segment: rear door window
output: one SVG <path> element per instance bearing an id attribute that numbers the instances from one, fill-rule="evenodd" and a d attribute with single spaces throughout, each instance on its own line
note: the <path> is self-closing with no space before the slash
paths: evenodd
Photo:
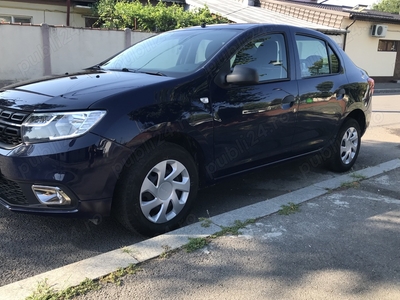
<path id="1" fill-rule="evenodd" d="M 325 41 L 313 37 L 300 35 L 296 35 L 296 43 L 300 66 L 301 74 L 302 78 L 321 76 L 332 74 L 339 73 L 340 67 L 340 62 L 337 56 L 331 48 Z"/>

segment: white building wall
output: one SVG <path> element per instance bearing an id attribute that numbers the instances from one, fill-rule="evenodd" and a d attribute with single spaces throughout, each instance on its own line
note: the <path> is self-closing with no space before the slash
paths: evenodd
<path id="1" fill-rule="evenodd" d="M 0 81 L 7 82 L 12 82 L 39 78 L 46 75 L 70 73 L 81 70 L 101 62 L 132 44 L 155 34 L 154 33 L 110 30 L 101 30 L 65 27 L 52 27 L 35 25 L 33 26 L 0 24 L 0 36 L 1 40 L 7 40 L 7 43 L 0 43 L 0 56 L 2 59 L 0 70 Z"/>
<path id="2" fill-rule="evenodd" d="M 99 63 L 125 48 L 125 42 L 124 31 L 98 30 L 93 30 L 78 28 L 70 28 L 67 30 L 63 30 L 63 28 L 50 28 L 50 39 L 53 43 L 52 48 L 51 62 L 52 68 L 52 72 L 56 74 L 61 74 L 67 72 L 75 72 Z M 140 36 L 143 36 L 143 33 L 136 33 Z"/>
<path id="3" fill-rule="evenodd" d="M 338 35 L 328 35 L 339 47 L 343 49 L 344 35 L 345 34 L 342 34 Z"/>
<path id="4" fill-rule="evenodd" d="M 355 64 L 364 69 L 368 72 L 370 76 L 394 76 L 394 71 L 397 52 L 390 52 L 378 51 L 378 44 L 380 39 L 391 40 L 400 40 L 400 25 L 390 24 L 384 24 L 388 26 L 388 31 L 385 37 L 372 37 L 370 34 L 370 26 L 377 23 L 362 21 L 356 21 L 349 29 L 346 42 L 345 51 L 355 63 Z M 350 19 L 348 23 L 350 24 Z"/>
<path id="5" fill-rule="evenodd" d="M 8 25 L 0 25 L 0 36 L 2 41 L 6 40 L 7 43 L 0 42 L 0 55 L 1 59 L 0 76 L 0 80 L 12 80 L 12 81 L 25 79 L 36 78 L 40 75 L 44 75 L 43 53 L 41 27 L 37 26 L 31 27 Z"/>
<path id="6" fill-rule="evenodd" d="M 8 1 L 0 1 L 0 15 L 18 16 L 22 16 L 31 17 L 33 24 L 40 24 L 44 23 L 52 25 L 66 25 L 67 11 L 67 7 L 60 5 L 29 4 L 20 2 Z M 75 27 L 85 27 L 85 19 L 81 13 L 75 12 L 73 7 L 71 7 L 70 18 L 70 26 Z M 90 14 L 89 9 L 85 14 Z"/>

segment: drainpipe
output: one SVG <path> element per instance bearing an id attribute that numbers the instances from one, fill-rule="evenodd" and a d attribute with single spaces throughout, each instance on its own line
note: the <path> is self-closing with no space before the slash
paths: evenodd
<path id="1" fill-rule="evenodd" d="M 70 15 L 71 1 L 69 0 L 65 1 L 67 2 L 67 14 L 66 25 L 69 26 L 70 26 Z"/>
<path id="2" fill-rule="evenodd" d="M 356 19 L 354 19 L 354 21 L 344 29 L 346 29 L 346 31 L 344 35 L 343 47 L 343 51 L 345 51 L 346 43 L 347 38 L 348 30 L 356 21 Z"/>

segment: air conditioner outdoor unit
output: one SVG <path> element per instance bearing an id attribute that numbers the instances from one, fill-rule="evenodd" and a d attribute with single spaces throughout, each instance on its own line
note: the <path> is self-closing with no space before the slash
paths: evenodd
<path id="1" fill-rule="evenodd" d="M 376 24 L 378 25 L 372 25 L 371 28 L 371 36 L 378 37 L 385 37 L 387 32 L 388 26 L 384 25 Z"/>

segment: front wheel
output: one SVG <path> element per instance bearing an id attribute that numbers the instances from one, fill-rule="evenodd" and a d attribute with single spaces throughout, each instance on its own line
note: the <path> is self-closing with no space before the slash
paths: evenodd
<path id="1" fill-rule="evenodd" d="M 169 231 L 179 226 L 188 214 L 197 193 L 198 185 L 198 174 L 196 165 L 191 155 L 183 148 L 177 145 L 165 142 L 162 146 L 148 153 L 140 159 L 137 160 L 123 171 L 115 194 L 113 206 L 113 213 L 122 225 L 131 230 L 147 235 L 152 235 Z"/>
<path id="2" fill-rule="evenodd" d="M 340 172 L 344 172 L 350 170 L 354 164 L 358 156 L 360 148 L 361 142 L 361 137 L 360 128 L 358 122 L 353 119 L 348 119 L 350 120 L 345 121 L 340 129 L 333 145 L 332 156 L 329 162 L 329 166 L 333 171 Z"/>

